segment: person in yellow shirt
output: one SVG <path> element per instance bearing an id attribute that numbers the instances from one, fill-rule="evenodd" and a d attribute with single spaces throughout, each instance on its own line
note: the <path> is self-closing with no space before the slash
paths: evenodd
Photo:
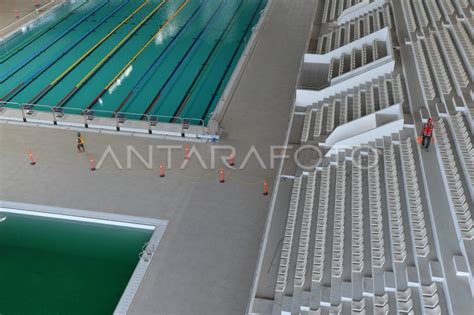
<path id="1" fill-rule="evenodd" d="M 77 148 L 80 153 L 85 152 L 85 143 L 84 139 L 81 134 L 82 133 L 78 133 L 77 136 Z"/>

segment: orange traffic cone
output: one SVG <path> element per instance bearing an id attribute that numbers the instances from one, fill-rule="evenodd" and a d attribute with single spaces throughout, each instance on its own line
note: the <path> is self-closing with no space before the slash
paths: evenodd
<path id="1" fill-rule="evenodd" d="M 89 155 L 89 161 L 90 169 L 91 171 L 95 171 L 96 169 L 94 159 L 92 155 Z"/>
<path id="2" fill-rule="evenodd" d="M 230 166 L 234 166 L 235 164 L 235 155 L 233 154 L 232 153 L 228 159 L 228 162 Z"/>
<path id="3" fill-rule="evenodd" d="M 36 161 L 34 159 L 32 152 L 32 150 L 30 149 L 28 154 L 29 162 L 30 160 L 30 165 L 36 165 Z"/>
<path id="4" fill-rule="evenodd" d="M 224 173 L 224 169 L 222 168 L 220 168 L 219 171 L 219 181 L 220 183 L 224 183 L 225 181 Z"/>
<path id="5" fill-rule="evenodd" d="M 161 160 L 160 165 L 160 176 L 161 178 L 165 177 L 165 172 L 163 163 Z"/>
<path id="6" fill-rule="evenodd" d="M 268 185 L 266 178 L 264 180 L 263 195 L 266 196 L 269 194 Z"/>
<path id="7" fill-rule="evenodd" d="M 186 144 L 185 149 L 185 159 L 188 160 L 189 158 L 189 146 L 190 145 Z"/>

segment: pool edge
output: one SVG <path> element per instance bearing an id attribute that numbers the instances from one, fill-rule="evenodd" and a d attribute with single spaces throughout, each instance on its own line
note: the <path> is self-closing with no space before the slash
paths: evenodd
<path id="1" fill-rule="evenodd" d="M 75 218 L 81 218 L 74 221 L 78 221 L 129 227 L 140 229 L 145 229 L 152 226 L 154 227 L 153 232 L 144 250 L 140 255 L 140 258 L 121 296 L 113 313 L 115 315 L 119 315 L 126 314 L 131 306 L 141 284 L 157 250 L 160 242 L 165 231 L 169 221 L 135 216 L 108 213 L 77 209 L 23 203 L 0 200 L 0 209 L 13 210 L 4 212 L 9 213 L 23 213 L 23 214 L 72 220 Z"/>

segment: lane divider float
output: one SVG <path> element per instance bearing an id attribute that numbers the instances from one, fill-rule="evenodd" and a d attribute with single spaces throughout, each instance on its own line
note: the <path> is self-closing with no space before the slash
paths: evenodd
<path id="1" fill-rule="evenodd" d="M 183 62 L 187 57 L 199 41 L 202 36 L 209 26 L 214 19 L 214 18 L 223 6 L 225 0 L 220 3 L 220 4 L 214 12 L 208 21 L 205 27 L 201 29 L 200 33 L 199 33 L 192 44 L 185 53 L 172 72 L 168 77 L 166 81 L 155 95 L 153 99 L 148 106 L 146 110 L 140 119 L 144 119 L 148 115 L 155 105 L 159 100 L 163 91 L 170 81 L 171 79 L 178 70 Z"/>
<path id="2" fill-rule="evenodd" d="M 102 44 L 119 29 L 132 18 L 143 9 L 143 8 L 150 0 L 145 0 L 140 6 L 125 19 L 99 41 L 78 59 L 71 65 L 62 73 L 52 81 L 29 101 L 30 104 L 34 104 L 42 98 L 46 94 L 57 84 L 63 80 L 65 76 L 66 76 L 73 70 L 89 56 Z M 130 1 L 130 0 L 120 7 L 120 9 Z M 118 11 L 119 10 L 115 10 L 114 13 Z M 111 16 L 110 14 L 107 18 Z"/>
<path id="3" fill-rule="evenodd" d="M 106 86 L 94 99 L 85 109 L 91 109 L 94 105 L 110 88 L 122 75 L 130 66 L 143 52 L 164 30 L 171 22 L 188 4 L 190 0 L 185 0 L 171 16 L 162 24 L 158 30 L 147 42 L 127 63 L 115 76 Z M 122 102 L 121 106 L 119 106 L 120 108 L 126 103 Z"/>
<path id="4" fill-rule="evenodd" d="M 203 1 L 201 1 L 198 7 L 192 15 L 180 29 L 172 38 L 165 48 L 160 53 L 154 61 L 148 68 L 146 72 L 144 73 L 124 99 L 123 99 L 118 108 L 115 109 L 115 113 L 121 111 L 126 104 L 131 100 L 133 95 L 138 91 L 139 91 L 144 83 L 148 82 L 150 76 L 155 73 L 156 70 L 160 64 L 160 62 L 165 55 L 174 45 L 179 37 L 186 28 L 194 19 L 197 15 L 197 13 L 201 10 Z M 94 100 L 89 106 L 91 106 L 87 108 L 90 109 L 107 90 L 107 87 Z M 108 86 L 112 86 L 115 82 L 113 79 Z"/>
<path id="5" fill-rule="evenodd" d="M 23 60 L 18 66 L 1 76 L 0 77 L 0 83 L 4 82 L 13 75 L 17 72 L 22 69 L 28 64 L 35 59 L 44 52 L 61 39 L 66 35 L 75 29 L 75 28 L 97 12 L 108 4 L 111 0 L 108 0 L 98 6 L 92 11 L 56 37 L 45 45 L 39 50 Z"/>
<path id="6" fill-rule="evenodd" d="M 125 38 L 124 38 L 98 63 L 84 76 L 76 86 L 67 93 L 65 97 L 64 97 L 57 103 L 55 107 L 61 107 L 91 78 L 123 45 L 159 10 L 161 9 L 163 5 L 167 2 L 167 0 L 163 0 L 138 24 L 127 34 Z"/>
<path id="7" fill-rule="evenodd" d="M 64 51 L 61 52 L 48 63 L 40 68 L 24 81 L 19 84 L 0 99 L 0 101 L 8 101 L 10 100 L 19 93 L 26 88 L 29 84 L 46 71 L 54 64 L 62 58 L 79 44 L 84 39 L 92 33 L 108 20 L 112 16 L 130 2 L 132 0 L 128 0 L 113 11 L 100 22 L 84 34 Z M 39 93 L 27 103 L 31 104 L 35 104 L 39 100 L 41 95 Z M 40 93 L 46 90 L 45 87 Z"/>
<path id="8" fill-rule="evenodd" d="M 180 115 L 186 106 L 188 101 L 204 74 L 212 58 L 218 50 L 224 41 L 223 39 L 227 36 L 231 29 L 237 17 L 239 12 L 242 8 L 243 0 L 241 0 L 240 4 L 235 11 L 231 18 L 229 22 L 217 40 L 214 44 L 205 61 L 201 65 L 197 74 L 189 87 L 181 99 L 177 108 L 172 116 L 176 117 Z M 172 121 L 176 123 L 176 118 Z"/>

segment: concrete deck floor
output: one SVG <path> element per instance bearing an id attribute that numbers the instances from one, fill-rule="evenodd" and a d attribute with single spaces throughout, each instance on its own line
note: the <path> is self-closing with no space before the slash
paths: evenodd
<path id="1" fill-rule="evenodd" d="M 35 3 L 35 0 L 0 0 L 0 29 L 1 29 L 16 21 L 15 9 L 18 9 L 19 14 L 20 18 L 32 12 L 36 9 L 35 5 L 37 3 L 41 5 L 48 3 L 50 1 L 44 0 L 39 0 Z"/>
<path id="2" fill-rule="evenodd" d="M 152 263 L 130 310 L 130 314 L 244 314 L 246 308 L 270 198 L 262 196 L 263 177 L 269 178 L 271 188 L 277 170 L 262 170 L 255 161 L 242 171 L 228 171 L 225 184 L 218 183 L 216 170 L 202 170 L 193 159 L 186 171 L 175 170 L 183 159 L 183 152 L 174 152 L 173 170 L 163 179 L 158 178 L 158 161 L 164 158 L 164 152 L 154 151 L 154 170 L 149 170 L 139 163 L 132 163 L 132 170 L 118 170 L 109 159 L 97 172 L 89 172 L 87 158 L 75 151 L 75 132 L 46 128 L 0 124 L 0 199 L 21 202 L 141 216 L 169 220 L 169 224 Z M 269 146 L 283 144 L 293 103 L 296 81 L 300 62 L 307 45 L 316 0 L 275 0 L 271 3 L 262 31 L 224 117 L 225 139 L 219 144 L 232 145 L 238 148 L 237 165 L 250 146 L 255 145 L 267 162 L 269 157 Z M 85 133 L 87 151 L 99 157 L 109 145 L 115 150 L 120 161 L 125 165 L 126 145 L 132 145 L 146 157 L 149 145 L 184 144 L 150 139 L 101 134 Z M 28 164 L 27 152 L 31 148 L 38 163 L 35 167 Z M 209 154 L 210 144 L 198 144 L 200 151 Z"/>

